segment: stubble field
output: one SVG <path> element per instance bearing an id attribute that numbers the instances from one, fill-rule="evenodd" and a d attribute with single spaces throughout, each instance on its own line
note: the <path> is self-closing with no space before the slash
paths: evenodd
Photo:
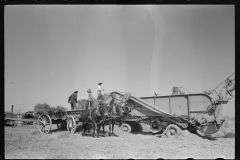
<path id="1" fill-rule="evenodd" d="M 235 138 L 218 138 L 214 140 L 209 140 L 187 132 L 182 133 L 178 138 L 156 137 L 148 133 L 148 126 L 143 125 L 143 133 L 126 133 L 122 131 L 115 125 L 115 136 L 108 137 L 104 137 L 102 132 L 100 132 L 100 138 L 93 138 L 90 133 L 82 137 L 81 127 L 78 127 L 77 131 L 74 135 L 70 135 L 65 131 L 58 131 L 56 125 L 53 125 L 51 134 L 41 134 L 38 130 L 36 125 L 24 125 L 13 128 L 5 125 L 5 158 L 8 159 L 83 159 L 127 159 L 132 158 L 137 159 L 141 158 L 148 159 L 155 159 L 159 158 L 170 159 L 184 159 L 188 158 L 201 159 L 214 159 L 218 158 L 233 159 L 235 158 Z M 106 126 L 104 130 L 108 131 L 108 126 Z"/>

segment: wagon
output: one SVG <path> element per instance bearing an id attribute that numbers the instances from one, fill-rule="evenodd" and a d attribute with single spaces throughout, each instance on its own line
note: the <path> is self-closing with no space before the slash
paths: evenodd
<path id="1" fill-rule="evenodd" d="M 81 116 L 80 116 L 83 109 L 79 109 L 77 110 L 66 111 L 56 112 L 51 112 L 47 114 L 41 114 L 38 118 L 37 122 L 38 130 L 42 133 L 48 133 L 51 131 L 52 125 L 53 124 L 57 124 L 58 129 L 62 128 L 61 127 L 61 126 L 66 125 L 67 129 L 68 132 L 72 134 L 75 133 L 77 126 L 81 125 L 82 123 L 80 120 Z"/>
<path id="2" fill-rule="evenodd" d="M 33 117 L 29 118 L 23 117 L 25 118 L 22 118 L 12 112 L 5 112 L 4 115 L 5 121 L 5 125 L 9 125 L 14 127 L 15 126 L 19 125 L 20 124 L 22 125 L 24 123 L 35 123 L 37 120 Z"/>

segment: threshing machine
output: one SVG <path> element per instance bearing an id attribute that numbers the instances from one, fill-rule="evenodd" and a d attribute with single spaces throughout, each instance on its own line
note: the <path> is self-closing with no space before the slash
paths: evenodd
<path id="1" fill-rule="evenodd" d="M 214 134 L 220 131 L 227 135 L 230 131 L 222 126 L 226 119 L 225 110 L 226 105 L 228 102 L 228 94 L 232 96 L 232 92 L 235 88 L 235 85 L 231 82 L 235 80 L 226 79 L 225 85 L 222 89 L 219 94 L 215 90 L 196 94 L 187 94 L 180 92 L 175 86 L 173 89 L 173 94 L 165 96 L 159 96 L 157 95 L 149 97 L 143 97 L 139 98 L 134 96 L 129 93 L 112 92 L 118 95 L 118 99 L 124 103 L 125 107 L 131 108 L 130 114 L 123 120 L 122 129 L 127 132 L 131 132 L 133 129 L 141 127 L 138 123 L 144 123 L 149 124 L 151 129 L 152 133 L 157 133 L 161 136 L 166 134 L 169 137 L 174 137 L 180 134 L 184 130 L 188 130 L 189 132 L 196 133 L 200 134 L 202 136 L 206 136 Z M 218 97 L 214 98 L 212 94 L 215 91 Z"/>

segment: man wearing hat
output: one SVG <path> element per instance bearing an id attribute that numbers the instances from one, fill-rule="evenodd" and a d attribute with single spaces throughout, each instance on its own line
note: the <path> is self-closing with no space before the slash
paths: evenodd
<path id="1" fill-rule="evenodd" d="M 101 84 L 104 84 L 102 83 L 98 83 L 98 98 L 97 98 L 100 102 L 101 103 L 102 103 L 102 99 L 104 99 L 104 97 L 102 93 L 102 91 L 103 91 L 105 90 L 101 88 Z"/>
<path id="2" fill-rule="evenodd" d="M 102 93 L 100 92 L 105 90 L 101 88 L 101 84 L 104 84 L 102 83 L 98 83 L 98 93 Z"/>
<path id="3" fill-rule="evenodd" d="M 77 95 L 78 91 L 76 90 L 74 90 L 74 94 L 73 92 L 69 98 L 69 102 L 71 105 L 71 110 L 73 110 L 77 108 L 76 103 L 78 103 L 77 100 Z"/>

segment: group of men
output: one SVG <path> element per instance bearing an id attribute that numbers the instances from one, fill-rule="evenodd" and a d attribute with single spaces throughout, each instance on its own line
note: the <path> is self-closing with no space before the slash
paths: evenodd
<path id="1" fill-rule="evenodd" d="M 77 96 L 78 90 L 74 90 L 74 93 L 71 94 L 68 99 L 68 103 L 72 104 L 71 105 L 71 110 L 75 110 L 77 107 L 76 103 L 78 103 L 77 98 Z M 100 96 L 104 96 L 102 95 L 102 91 L 104 91 L 104 89 L 102 89 L 101 85 L 104 83 L 98 83 L 98 98 Z"/>

